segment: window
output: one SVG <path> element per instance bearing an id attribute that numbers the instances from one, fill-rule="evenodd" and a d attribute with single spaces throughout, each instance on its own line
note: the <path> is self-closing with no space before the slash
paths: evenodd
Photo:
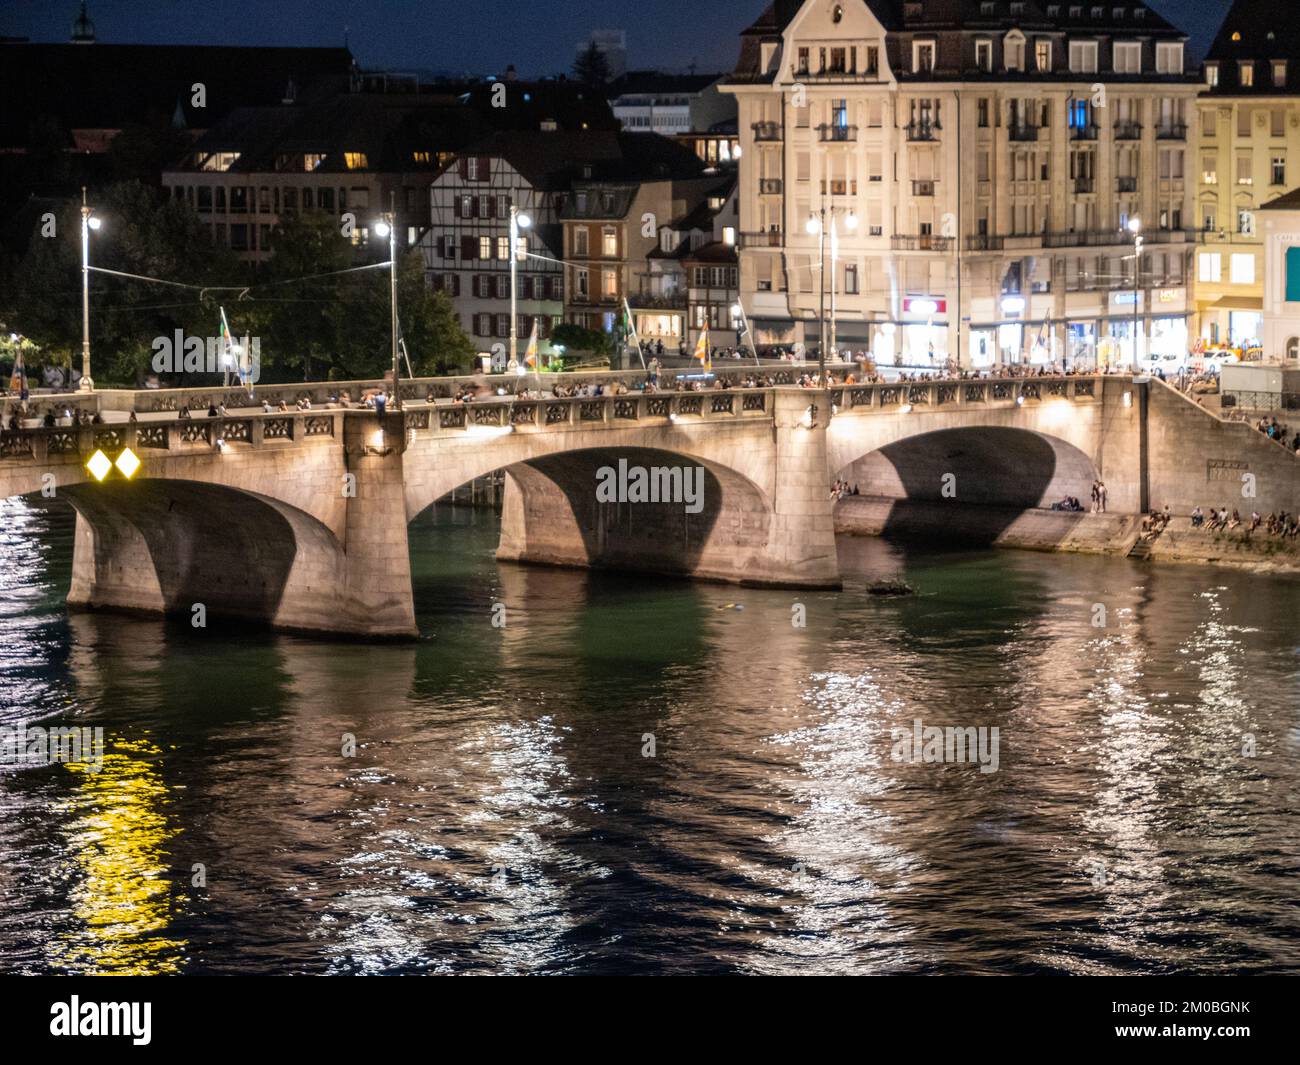
<path id="1" fill-rule="evenodd" d="M 1137 42 L 1115 42 L 1113 53 L 1113 69 L 1116 74 L 1141 74 L 1141 45 Z"/>
<path id="2" fill-rule="evenodd" d="M 1249 88 L 1254 86 L 1254 65 L 1252 61 L 1244 60 L 1239 62 L 1238 66 L 1239 78 L 1239 83 L 1242 88 Z"/>
<path id="3" fill-rule="evenodd" d="M 1212 62 L 1205 65 L 1206 85 L 1212 88 L 1219 86 L 1219 67 L 1218 63 Z"/>
<path id="4" fill-rule="evenodd" d="M 1071 41 L 1069 45 L 1070 71 L 1076 73 L 1096 73 L 1098 46 L 1096 41 Z"/>
<path id="5" fill-rule="evenodd" d="M 324 154 L 309 153 L 303 155 L 304 170 L 308 172 L 312 172 L 319 168 L 324 159 Z"/>
<path id="6" fill-rule="evenodd" d="M 1006 36 L 1003 43 L 1005 68 L 1009 71 L 1023 71 L 1024 63 L 1024 41 L 1022 36 L 1018 34 Z"/>
<path id="7" fill-rule="evenodd" d="M 1253 253 L 1232 253 L 1230 264 L 1230 276 L 1232 284 L 1255 284 L 1255 257 Z"/>
<path id="8" fill-rule="evenodd" d="M 580 256 L 586 257 L 589 253 L 588 231 L 585 227 L 576 227 L 573 232 L 573 255 Z"/>
<path id="9" fill-rule="evenodd" d="M 602 297 L 607 300 L 617 299 L 618 295 L 617 272 L 611 269 L 602 270 Z"/>
<path id="10" fill-rule="evenodd" d="M 487 260 L 492 258 L 492 238 L 488 236 L 481 236 L 479 240 L 478 259 Z"/>
<path id="11" fill-rule="evenodd" d="M 1237 152 L 1237 175 L 1236 184 L 1241 185 L 1253 185 L 1253 177 L 1252 157 L 1249 151 Z"/>
<path id="12" fill-rule="evenodd" d="M 1287 62 L 1284 60 L 1274 60 L 1272 64 L 1273 87 L 1282 88 L 1286 87 L 1287 77 Z"/>
<path id="13" fill-rule="evenodd" d="M 987 128 L 989 125 L 989 100 L 986 98 L 980 98 L 977 102 L 977 125 L 981 128 Z"/>
<path id="14" fill-rule="evenodd" d="M 809 47 L 799 47 L 797 51 L 796 73 L 801 74 L 805 74 L 809 73 Z"/>
<path id="15" fill-rule="evenodd" d="M 366 153 L 362 152 L 345 152 L 344 155 L 346 168 L 350 170 L 366 169 L 368 166 L 368 161 Z"/>
<path id="16" fill-rule="evenodd" d="M 930 73 L 934 71 L 935 55 L 935 42 L 913 41 L 913 73 Z"/>
<path id="17" fill-rule="evenodd" d="M 1286 160 L 1285 155 L 1275 154 L 1271 158 L 1271 184 L 1275 186 L 1286 186 Z"/>
<path id="18" fill-rule="evenodd" d="M 496 259 L 504 261 L 509 260 L 510 251 L 509 240 L 509 236 L 497 236 Z"/>
<path id="19" fill-rule="evenodd" d="M 845 269 L 844 292 L 849 295 L 855 295 L 859 293 L 859 286 L 858 269 L 856 264 L 846 264 Z"/>
<path id="20" fill-rule="evenodd" d="M 589 295 L 589 274 L 587 270 L 580 270 L 575 271 L 576 293 L 579 298 L 586 299 Z"/>
<path id="21" fill-rule="evenodd" d="M 609 258 L 613 258 L 618 256 L 618 249 L 617 230 L 613 227 L 604 227 L 602 234 L 602 256 Z"/>
<path id="22" fill-rule="evenodd" d="M 1217 185 L 1217 158 L 1212 155 L 1204 155 L 1202 162 L 1202 175 L 1201 180 L 1203 184 L 1212 185 Z"/>
<path id="23" fill-rule="evenodd" d="M 1170 75 L 1182 74 L 1184 70 L 1183 46 L 1182 42 L 1156 42 L 1156 73 Z"/>
<path id="24" fill-rule="evenodd" d="M 866 68 L 865 73 L 872 75 L 877 74 L 879 66 L 879 46 L 870 45 L 866 47 Z"/>
<path id="25" fill-rule="evenodd" d="M 1038 40 L 1035 44 L 1035 63 L 1037 71 L 1041 73 L 1050 72 L 1052 64 L 1052 42 L 1048 40 Z"/>
<path id="26" fill-rule="evenodd" d="M 993 63 L 992 42 L 988 40 L 976 40 L 976 65 L 979 70 L 985 72 L 991 72 Z"/>
<path id="27" fill-rule="evenodd" d="M 1293 247 L 1287 249 L 1285 262 L 1286 278 L 1286 302 L 1300 302 L 1300 247 Z"/>
<path id="28" fill-rule="evenodd" d="M 1217 283 L 1221 281 L 1221 257 L 1219 253 L 1213 253 L 1203 252 L 1198 255 L 1198 280 L 1203 283 Z"/>
<path id="29" fill-rule="evenodd" d="M 1242 235 L 1253 236 L 1255 232 L 1255 223 L 1253 211 L 1248 208 L 1242 208 L 1238 210 L 1238 233 Z"/>

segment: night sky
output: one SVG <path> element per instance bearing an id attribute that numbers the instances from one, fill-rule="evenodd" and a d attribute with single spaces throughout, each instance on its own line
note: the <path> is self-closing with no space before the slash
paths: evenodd
<path id="1" fill-rule="evenodd" d="M 523 75 L 564 72 L 572 66 L 575 45 L 595 27 L 627 30 L 629 67 L 685 71 L 694 62 L 699 72 L 720 72 L 733 67 L 738 47 L 738 32 L 763 10 L 766 0 L 630 0 L 602 5 L 578 0 L 152 0 L 90 0 L 89 9 L 99 40 L 114 43 L 162 43 L 343 45 L 345 37 L 363 67 L 457 73 L 499 72 L 512 62 Z M 72 0 L 4 0 L 0 7 L 0 35 L 25 36 L 38 41 L 67 41 L 78 4 Z M 1230 0 L 1152 0 L 1151 6 L 1191 33 L 1198 52 L 1207 46 Z"/>

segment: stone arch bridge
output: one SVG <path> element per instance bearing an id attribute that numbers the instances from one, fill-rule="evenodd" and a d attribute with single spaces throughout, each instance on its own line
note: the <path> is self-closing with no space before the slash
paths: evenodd
<path id="1" fill-rule="evenodd" d="M 0 433 L 0 500 L 51 488 L 77 511 L 71 606 L 185 614 L 199 602 L 213 615 L 246 618 L 291 630 L 374 637 L 405 637 L 415 634 L 407 539 L 407 524 L 429 505 L 470 480 L 504 469 L 506 486 L 499 557 L 518 561 L 621 568 L 767 586 L 838 587 L 831 484 L 839 475 L 877 496 L 1038 508 L 1067 493 L 1086 498 L 1092 477 L 1107 481 L 1112 510 L 1131 511 L 1166 500 L 1178 509 L 1217 502 L 1210 490 L 1236 490 L 1240 474 L 1257 474 L 1259 506 L 1296 510 L 1295 457 L 1245 426 L 1221 421 L 1157 382 L 1078 376 L 839 386 L 826 392 L 789 386 L 568 398 L 505 398 L 461 404 L 413 401 L 429 382 L 407 383 L 412 400 L 402 412 L 344 409 L 269 412 L 247 409 L 183 420 L 166 409 L 128 421 Z M 599 471 L 622 460 L 630 467 L 700 470 L 703 504 L 693 514 L 680 501 L 598 501 Z M 85 462 L 98 449 L 112 459 L 128 447 L 142 462 L 134 477 L 93 478 Z M 100 395 L 101 410 L 165 405 L 156 393 Z"/>

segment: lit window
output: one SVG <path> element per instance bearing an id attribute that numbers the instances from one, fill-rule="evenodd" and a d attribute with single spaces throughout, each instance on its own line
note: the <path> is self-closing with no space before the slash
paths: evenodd
<path id="1" fill-rule="evenodd" d="M 366 169 L 368 165 L 366 153 L 360 152 L 345 152 L 344 155 L 346 168 L 350 170 Z"/>

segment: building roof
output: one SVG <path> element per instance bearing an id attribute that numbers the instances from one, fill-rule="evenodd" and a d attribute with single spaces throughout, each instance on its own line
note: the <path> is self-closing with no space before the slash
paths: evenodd
<path id="1" fill-rule="evenodd" d="M 170 122 L 179 107 L 186 129 L 208 129 L 238 107 L 274 104 L 283 98 L 290 81 L 301 89 L 326 76 L 347 81 L 354 61 L 347 48 L 241 47 L 178 45 L 55 44 L 0 41 L 0 97 L 8 105 L 0 109 L 0 148 L 25 145 L 32 120 L 39 115 L 50 116 L 64 129 L 120 129 L 132 124 L 156 124 Z M 193 85 L 204 85 L 205 107 L 193 106 Z"/>
<path id="2" fill-rule="evenodd" d="M 239 158 L 228 168 L 233 172 L 269 172 L 284 169 L 284 158 L 312 154 L 325 156 L 315 172 L 340 172 L 348 170 L 344 153 L 363 153 L 367 164 L 357 169 L 397 172 L 436 168 L 436 153 L 456 150 L 480 134 L 474 117 L 455 98 L 383 93 L 340 93 L 310 104 L 237 109 L 199 139 L 178 169 L 200 169 L 204 158 L 215 152 L 239 152 Z M 427 165 L 414 162 L 418 150 L 431 153 Z"/>
<path id="3" fill-rule="evenodd" d="M 1218 83 L 1209 90 L 1212 95 L 1274 95 L 1300 92 L 1300 22 L 1279 18 L 1277 0 L 1234 0 L 1206 56 L 1206 62 L 1219 64 Z M 1288 60 L 1286 76 L 1281 87 L 1275 84 L 1271 65 L 1258 66 L 1254 71 L 1253 86 L 1242 87 L 1239 63 L 1245 61 L 1266 64 L 1273 60 Z"/>
<path id="4" fill-rule="evenodd" d="M 1262 205 L 1258 210 L 1300 210 L 1300 187 Z"/>
<path id="5" fill-rule="evenodd" d="M 611 82 L 605 87 L 606 96 L 611 100 L 624 96 L 639 95 L 697 95 L 721 79 L 721 74 L 696 74 L 680 75 L 666 74 L 655 71 L 630 71 Z"/>
<path id="6" fill-rule="evenodd" d="M 928 81 L 965 77 L 980 71 L 965 68 L 965 59 L 946 71 L 942 64 L 956 54 L 940 55 L 940 69 L 917 76 L 909 75 L 898 61 L 906 39 L 916 36 L 955 34 L 1004 34 L 1013 30 L 1063 37 L 1073 33 L 1134 36 L 1158 40 L 1186 40 L 1186 34 L 1139 0 L 1017 0 L 1019 11 L 1013 16 L 1009 0 L 993 0 L 990 14 L 987 0 L 924 0 L 912 4 L 903 0 L 843 0 L 847 4 L 865 4 L 885 30 L 891 45 L 890 58 L 899 79 L 917 78 Z M 735 71 L 727 80 L 731 83 L 769 83 L 775 74 L 761 66 L 761 45 L 777 41 L 808 0 L 776 0 L 742 33 L 741 52 Z M 1044 76 L 1035 73 L 1018 76 L 1027 79 L 1038 79 Z M 1008 75 L 998 71 L 997 77 L 1004 80 Z"/>

